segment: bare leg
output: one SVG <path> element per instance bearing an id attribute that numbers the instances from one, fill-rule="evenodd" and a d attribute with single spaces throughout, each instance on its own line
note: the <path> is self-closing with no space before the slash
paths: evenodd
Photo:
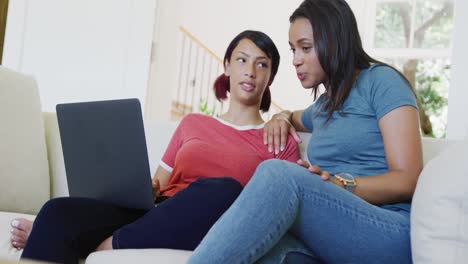
<path id="1" fill-rule="evenodd" d="M 12 228 L 11 231 L 11 238 L 10 238 L 12 246 L 18 249 L 20 249 L 24 248 L 32 229 L 33 221 L 23 218 L 15 218 L 11 223 Z"/>

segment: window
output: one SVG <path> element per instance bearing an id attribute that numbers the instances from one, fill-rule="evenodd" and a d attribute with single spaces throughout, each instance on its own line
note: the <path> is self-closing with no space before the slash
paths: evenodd
<path id="1" fill-rule="evenodd" d="M 371 31 L 367 32 L 367 49 L 372 56 L 393 66 L 399 70 L 405 75 L 416 90 L 421 103 L 421 126 L 423 134 L 428 136 L 445 137 L 446 131 L 449 84 L 450 80 L 451 56 L 451 40 L 453 25 L 453 0 L 372 0 L 368 2 L 369 27 Z"/>

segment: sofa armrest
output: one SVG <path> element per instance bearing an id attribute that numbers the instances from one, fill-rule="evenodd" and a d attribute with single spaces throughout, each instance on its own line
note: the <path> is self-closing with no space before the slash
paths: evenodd
<path id="1" fill-rule="evenodd" d="M 37 213 L 43 203 L 49 199 L 49 173 L 47 161 L 46 144 L 44 137 L 44 130 L 38 89 L 34 78 L 8 69 L 0 66 L 0 118 L 1 122 L 0 129 L 0 211 L 27 213 Z"/>

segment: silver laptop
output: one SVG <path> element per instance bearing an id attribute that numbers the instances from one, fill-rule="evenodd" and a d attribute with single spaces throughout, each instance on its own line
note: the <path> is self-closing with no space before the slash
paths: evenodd
<path id="1" fill-rule="evenodd" d="M 84 197 L 93 198 L 109 202 L 126 208 L 143 209 L 151 209 L 154 205 L 151 184 L 151 177 L 141 107 L 140 102 L 136 98 L 119 100 L 58 104 L 56 108 L 70 197 Z"/>

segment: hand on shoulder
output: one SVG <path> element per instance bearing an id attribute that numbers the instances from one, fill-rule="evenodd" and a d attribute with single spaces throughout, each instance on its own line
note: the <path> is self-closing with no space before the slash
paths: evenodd
<path id="1" fill-rule="evenodd" d="M 275 154 L 278 154 L 279 152 L 284 150 L 288 140 L 288 135 L 291 134 L 297 143 L 301 142 L 300 138 L 290 120 L 290 115 L 286 112 L 281 112 L 272 116 L 271 120 L 266 123 L 264 127 L 264 144 L 268 146 L 268 150 L 271 152 L 275 151 Z"/>

